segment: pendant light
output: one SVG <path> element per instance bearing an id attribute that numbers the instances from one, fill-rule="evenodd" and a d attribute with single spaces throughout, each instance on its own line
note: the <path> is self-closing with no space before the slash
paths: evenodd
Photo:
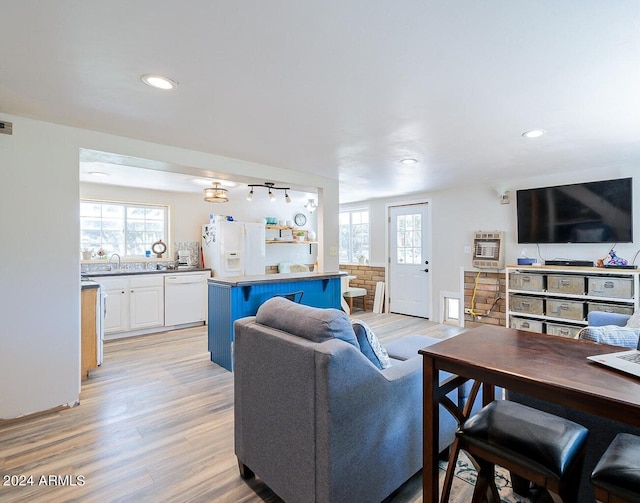
<path id="1" fill-rule="evenodd" d="M 208 202 L 217 203 L 224 203 L 228 202 L 227 189 L 221 188 L 219 182 L 213 182 L 213 187 L 209 187 L 204 189 L 204 200 Z"/>

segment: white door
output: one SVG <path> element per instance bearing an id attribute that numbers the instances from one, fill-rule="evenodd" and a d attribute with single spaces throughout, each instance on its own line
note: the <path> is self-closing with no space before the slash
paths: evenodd
<path id="1" fill-rule="evenodd" d="M 389 208 L 390 223 L 389 228 L 389 308 L 390 312 L 430 318 L 430 303 L 429 246 L 430 230 L 428 224 L 428 203 L 421 203 L 401 206 L 393 206 Z"/>

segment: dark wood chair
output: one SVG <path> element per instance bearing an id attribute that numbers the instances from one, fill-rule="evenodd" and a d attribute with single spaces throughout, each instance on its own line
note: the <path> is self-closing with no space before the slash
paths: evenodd
<path id="1" fill-rule="evenodd" d="M 495 400 L 464 422 L 458 432 L 454 450 L 465 450 L 478 471 L 478 475 L 472 502 L 500 501 L 495 482 L 495 464 L 499 465 L 522 477 L 535 483 L 540 489 L 539 498 L 550 497 L 548 491 L 555 493 L 566 503 L 578 503 L 578 488 L 589 430 L 576 423 L 508 400 Z M 457 457 L 457 452 L 451 455 Z"/>
<path id="2" fill-rule="evenodd" d="M 591 476 L 591 481 L 594 486 L 596 499 L 604 503 L 635 503 L 640 502 L 640 437 L 626 433 L 619 433 L 614 439 L 596 466 Z"/>

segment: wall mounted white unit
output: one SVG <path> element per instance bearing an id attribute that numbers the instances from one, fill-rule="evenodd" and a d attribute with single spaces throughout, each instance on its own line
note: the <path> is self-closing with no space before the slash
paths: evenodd
<path id="1" fill-rule="evenodd" d="M 500 231 L 476 231 L 474 235 L 472 266 L 481 269 L 487 268 L 494 269 L 503 269 L 505 264 L 504 257 L 504 232 Z"/>
<path id="2" fill-rule="evenodd" d="M 216 277 L 222 277 L 248 275 L 260 275 L 265 274 L 265 225 L 261 223 L 247 223 L 231 221 L 218 221 L 203 226 L 202 241 L 202 249 L 204 260 L 204 267 L 212 270 L 212 275 Z"/>

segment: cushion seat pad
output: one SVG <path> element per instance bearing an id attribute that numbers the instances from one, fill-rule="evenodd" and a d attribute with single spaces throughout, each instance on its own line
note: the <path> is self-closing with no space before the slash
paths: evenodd
<path id="1" fill-rule="evenodd" d="M 640 437 L 626 433 L 620 433 L 614 439 L 596 466 L 591 477 L 593 484 L 606 490 L 610 493 L 631 500 L 636 500 L 640 498 Z"/>
<path id="2" fill-rule="evenodd" d="M 423 335 L 414 335 L 395 340 L 385 344 L 385 348 L 390 357 L 399 360 L 407 360 L 419 355 L 418 351 L 421 349 L 442 341 L 443 340 Z"/>
<path id="3" fill-rule="evenodd" d="M 573 459 L 583 446 L 588 436 L 588 430 L 581 425 L 560 417 L 507 400 L 496 400 L 483 408 L 478 413 L 467 420 L 457 434 L 469 443 L 510 461 L 524 466 L 547 477 L 559 480 L 570 466 Z"/>

